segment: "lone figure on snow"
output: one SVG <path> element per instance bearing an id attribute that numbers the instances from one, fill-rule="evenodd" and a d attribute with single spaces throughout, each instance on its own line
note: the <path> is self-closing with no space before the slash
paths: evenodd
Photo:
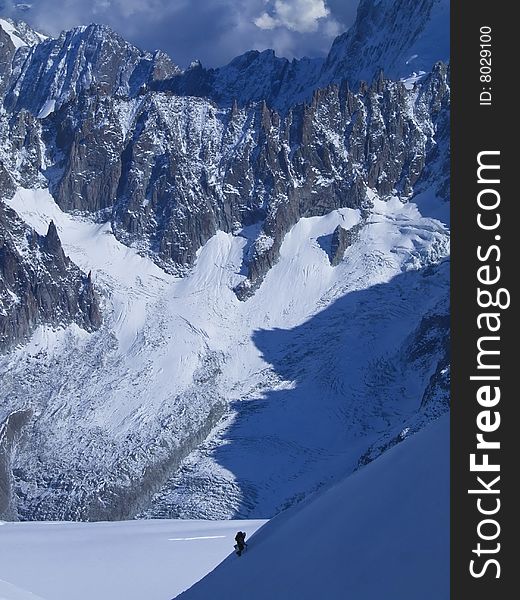
<path id="1" fill-rule="evenodd" d="M 243 552 L 247 545 L 245 542 L 246 532 L 238 531 L 235 537 L 236 544 L 235 547 L 237 556 L 241 556 L 242 552 Z"/>

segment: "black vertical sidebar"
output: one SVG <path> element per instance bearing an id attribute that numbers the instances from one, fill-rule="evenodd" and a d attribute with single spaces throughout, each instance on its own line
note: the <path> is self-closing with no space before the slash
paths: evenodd
<path id="1" fill-rule="evenodd" d="M 514 164 L 520 156 L 518 127 L 520 104 L 515 96 L 517 89 L 520 33 L 511 3 L 476 0 L 451 0 L 451 87 L 452 91 L 451 184 L 452 256 L 451 302 L 452 330 L 451 492 L 451 600 L 501 600 L 520 594 L 520 549 L 517 541 L 520 500 L 513 488 L 520 486 L 520 431 L 516 405 L 520 402 L 516 377 L 520 378 L 520 369 L 514 367 L 520 352 L 518 345 L 517 301 L 511 290 L 519 270 L 517 260 L 520 241 L 518 214 L 520 165 Z M 480 424 L 492 430 L 500 422 L 498 429 L 484 434 L 484 440 L 500 441 L 500 449 L 477 450 L 478 414 L 485 409 L 477 400 L 478 389 L 487 384 L 500 388 L 500 402 L 481 418 Z M 501 287 L 511 292 L 510 308 L 478 306 L 477 291 L 480 286 L 496 295 Z M 487 453 L 490 464 L 498 464 L 501 471 L 475 472 L 470 471 L 470 456 L 474 452 L 479 463 Z M 501 352 L 481 355 L 481 364 L 494 365 L 493 369 L 478 368 L 478 338 L 484 335 L 495 337 L 481 342 L 481 349 Z M 481 160 L 500 168 L 481 170 L 482 177 L 491 183 L 477 183 L 478 156 L 482 151 Z M 500 274 L 498 283 L 482 285 L 478 279 L 478 269 L 487 264 L 490 269 L 481 271 L 481 277 L 493 280 Z M 478 194 L 487 188 L 480 201 L 488 206 L 498 203 L 495 209 L 479 209 Z M 481 313 L 496 313 L 487 320 L 481 318 L 479 330 L 478 318 Z M 499 223 L 493 230 L 479 227 L 478 214 L 483 224 L 489 226 Z M 489 382 L 471 376 L 485 377 L 491 375 L 500 378 Z M 500 328 L 492 333 L 486 330 L 486 323 Z M 487 260 L 478 260 L 477 248 L 483 258 L 489 250 Z M 486 493 L 479 476 L 491 488 Z M 483 489 L 482 494 L 467 491 Z M 491 486 L 497 475 L 501 480 Z M 469 573 L 472 559 L 474 574 Z M 506 305 L 504 292 L 501 304 Z"/>

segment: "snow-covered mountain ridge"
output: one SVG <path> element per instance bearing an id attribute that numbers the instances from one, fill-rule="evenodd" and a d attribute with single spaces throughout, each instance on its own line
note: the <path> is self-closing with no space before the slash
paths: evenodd
<path id="1" fill-rule="evenodd" d="M 310 105 L 295 105 L 284 118 L 261 102 L 246 108 L 217 108 L 207 99 L 180 97 L 162 92 L 150 92 L 133 100 L 86 92 L 40 119 L 25 111 L 0 115 L 0 133 L 9 149 L 3 162 L 15 183 L 27 187 L 47 184 L 62 209 L 88 211 L 110 222 L 119 240 L 147 253 L 169 272 L 180 273 L 193 265 L 197 250 L 219 230 L 232 233 L 251 225 L 259 226 L 244 267 L 248 277 L 236 290 L 241 298 L 254 291 L 277 258 L 284 235 L 303 216 L 321 215 L 341 207 L 361 208 L 367 188 L 374 189 L 382 196 L 395 195 L 408 200 L 427 173 L 424 167 L 438 159 L 438 148 L 448 140 L 448 69 L 440 63 L 415 89 L 380 77 L 356 93 L 335 84 L 316 93 Z M 446 174 L 434 183 L 441 186 Z"/>
<path id="2" fill-rule="evenodd" d="M 344 64 L 358 64 L 359 36 L 375 29 L 388 44 L 384 31 L 411 43 L 425 43 L 436 32 L 438 11 L 445 12 L 445 1 L 425 0 L 420 10 L 405 0 L 383 3 L 368 0 L 360 3 L 358 20 L 346 38 L 340 36 L 318 78 L 313 67 L 301 67 L 297 80 L 307 97 L 291 89 L 281 113 L 269 99 L 272 94 L 268 89 L 257 89 L 246 102 L 239 99 L 239 91 L 247 88 L 243 80 L 270 86 L 270 65 L 282 62 L 271 53 L 250 53 L 231 62 L 222 88 L 232 95 L 227 102 L 214 104 L 214 94 L 204 85 L 199 92 L 166 85 L 168 80 L 186 77 L 164 55 L 143 53 L 104 26 L 81 27 L 35 44 L 10 49 L 13 64 L 5 85 L 0 133 L 7 151 L 2 160 L 12 184 L 48 186 L 62 209 L 94 212 L 111 221 L 118 239 L 147 252 L 165 269 L 178 273 L 193 265 L 197 250 L 219 230 L 233 233 L 245 226 L 261 224 L 244 268 L 249 277 L 236 288 L 240 298 L 256 290 L 270 266 L 276 262 L 283 237 L 301 216 L 321 215 L 340 207 L 360 207 L 367 186 L 383 196 L 393 194 L 407 200 L 421 183 L 424 165 L 433 161 L 437 148 L 448 139 L 449 70 L 429 57 L 431 73 L 403 81 L 385 78 L 376 68 L 356 93 L 350 87 L 360 77 Z M 406 64 L 399 67 L 401 76 L 413 74 Z M 437 49 L 439 58 L 446 58 L 446 47 Z M 411 37 L 404 26 L 418 29 Z"/>
<path id="3" fill-rule="evenodd" d="M 234 516 L 268 517 L 326 483 L 359 467 L 448 409 L 448 263 L 449 69 L 443 47 L 424 73 L 414 73 L 400 58 L 427 40 L 443 2 L 425 0 L 420 10 L 408 3 L 365 0 L 352 32 L 338 38 L 327 60 L 293 63 L 298 73 L 277 97 L 269 83 L 283 66 L 272 53 L 244 55 L 210 77 L 199 65 L 182 74 L 166 55 L 142 52 L 106 28 L 92 25 L 64 33 L 56 40 L 30 36 L 22 25 L 0 26 L 0 176 L 6 233 L 21 219 L 10 262 L 40 275 L 32 287 L 42 288 L 44 271 L 61 273 L 57 265 L 71 259 L 68 277 L 54 276 L 49 305 L 57 308 L 66 296 L 68 310 L 47 315 L 42 304 L 27 314 L 28 296 L 17 294 L 0 253 L 2 320 L 7 324 L 1 361 L 0 423 L 20 409 L 32 412 L 20 439 L 2 458 L 8 478 L 6 512 L 28 519 L 116 519 L 137 516 L 228 518 Z M 385 13 L 394 41 L 404 33 L 387 67 L 393 79 L 379 72 L 383 35 L 370 46 L 375 78 L 357 86 L 358 75 L 340 61 L 375 27 L 376 5 Z M 40 241 L 27 256 L 18 250 L 31 239 Z M 38 250 L 50 235 L 53 253 Z M 236 97 L 237 89 L 254 90 L 248 98 Z M 188 80 L 201 76 L 197 91 Z M 31 314 L 24 324 L 16 315 Z"/>
<path id="4" fill-rule="evenodd" d="M 325 59 L 296 59 L 292 61 L 276 56 L 272 50 L 250 51 L 234 59 L 224 67 L 205 69 L 196 59 L 185 72 L 178 67 L 162 52 L 142 52 L 104 25 L 91 25 L 64 32 L 57 40 L 46 39 L 26 26 L 3 20 L 3 28 L 15 49 L 22 47 L 25 60 L 12 83 L 8 95 L 8 105 L 27 108 L 37 116 L 50 100 L 58 107 L 92 85 L 106 93 L 132 97 L 143 92 L 143 87 L 173 92 L 177 95 L 205 97 L 222 106 L 232 106 L 236 101 L 241 107 L 253 102 L 266 101 L 269 107 L 284 111 L 296 103 L 310 100 L 313 91 L 344 80 L 356 87 L 360 81 L 371 81 L 381 69 L 390 79 L 397 80 L 415 73 L 429 72 L 437 61 L 447 62 L 449 58 L 449 0 L 361 0 L 356 21 L 349 31 L 337 37 Z M 40 40 L 46 43 L 35 47 Z"/>

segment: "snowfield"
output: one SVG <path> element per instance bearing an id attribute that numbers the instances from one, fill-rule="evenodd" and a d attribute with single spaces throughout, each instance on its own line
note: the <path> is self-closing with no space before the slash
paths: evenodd
<path id="1" fill-rule="evenodd" d="M 308 600 L 352 598 L 358 600 L 447 600 L 449 596 L 449 418 L 444 416 L 396 446 L 365 467 L 274 518 L 251 537 L 263 521 L 143 521 L 86 524 L 74 523 L 3 523 L 0 527 L 0 599 L 6 600 L 170 600 L 194 584 L 192 588 L 179 596 L 183 600 L 231 599 L 240 590 L 251 600 Z M 238 529 L 247 531 L 248 551 L 240 558 L 230 553 Z"/>
<path id="2" fill-rule="evenodd" d="M 0 600 L 168 600 L 185 590 L 220 563 L 233 549 L 235 533 L 241 528 L 250 536 L 264 521 L 229 521 L 221 522 L 150 520 L 93 524 L 62 522 L 18 523 L 0 523 Z"/>

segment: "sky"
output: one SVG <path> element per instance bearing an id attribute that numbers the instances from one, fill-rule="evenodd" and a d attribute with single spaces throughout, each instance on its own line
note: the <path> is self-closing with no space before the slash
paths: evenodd
<path id="1" fill-rule="evenodd" d="M 326 55 L 335 36 L 346 31 L 354 21 L 358 0 L 89 0 L 32 0 L 24 3 L 17 0 L 0 0 L 0 16 L 23 20 L 42 33 L 55 36 L 65 29 L 94 22 L 107 24 L 134 44 L 146 50 L 164 49 L 180 67 L 185 67 L 196 58 L 209 68 L 224 65 L 236 56 L 252 49 L 261 50 L 273 48 L 278 56 L 293 57 Z"/>

